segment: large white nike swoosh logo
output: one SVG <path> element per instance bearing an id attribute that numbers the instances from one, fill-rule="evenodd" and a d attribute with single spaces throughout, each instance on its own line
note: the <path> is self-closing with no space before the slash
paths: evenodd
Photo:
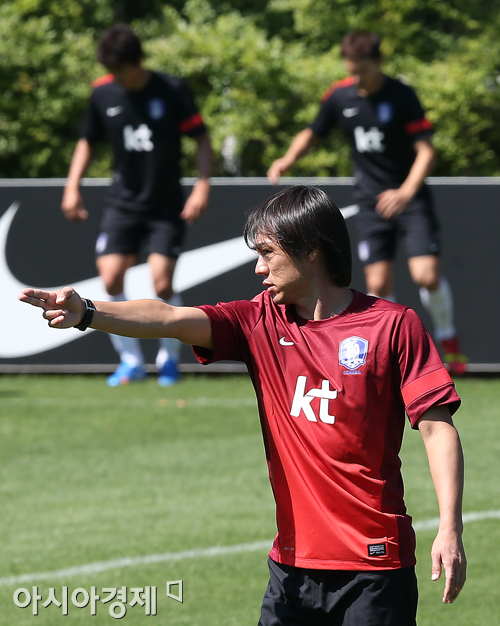
<path id="1" fill-rule="evenodd" d="M 5 250 L 10 226 L 19 207 L 19 203 L 13 203 L 0 219 L 0 279 L 2 303 L 0 307 L 0 358 L 17 358 L 36 354 L 53 349 L 82 337 L 83 333 L 75 329 L 60 331 L 51 328 L 41 319 L 36 319 L 38 311 L 18 301 L 17 296 L 23 288 L 33 286 L 23 284 L 15 278 L 8 267 Z M 179 293 L 216 277 L 251 261 L 255 261 L 255 253 L 246 246 L 242 237 L 232 239 L 186 252 L 180 256 L 174 277 L 174 290 Z M 125 281 L 125 290 L 129 299 L 156 298 L 149 270 L 147 263 L 132 267 L 127 273 Z M 100 277 L 97 276 L 72 284 L 81 295 L 98 300 L 107 299 Z M 63 286 L 40 288 L 53 291 Z"/>
<path id="2" fill-rule="evenodd" d="M 280 338 L 279 343 L 280 345 L 285 346 L 290 346 L 295 345 L 293 341 L 287 341 L 285 336 L 284 336 Z"/>

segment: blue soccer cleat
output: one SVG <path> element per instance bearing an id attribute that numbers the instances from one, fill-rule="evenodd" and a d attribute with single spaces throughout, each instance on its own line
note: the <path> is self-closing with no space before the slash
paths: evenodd
<path id="1" fill-rule="evenodd" d="M 176 360 L 171 358 L 165 362 L 159 370 L 158 384 L 163 387 L 170 386 L 174 384 L 179 381 L 180 377 L 180 373 L 179 373 Z"/>
<path id="2" fill-rule="evenodd" d="M 125 362 L 121 362 L 118 368 L 112 375 L 108 377 L 107 382 L 108 386 L 113 387 L 128 384 L 133 381 L 142 380 L 146 378 L 147 374 L 142 366 L 132 366 Z"/>

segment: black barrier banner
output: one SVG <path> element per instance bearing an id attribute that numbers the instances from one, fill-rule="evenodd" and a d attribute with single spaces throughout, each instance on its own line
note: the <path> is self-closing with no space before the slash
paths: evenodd
<path id="1" fill-rule="evenodd" d="M 71 283 L 86 298 L 105 299 L 105 294 L 95 267 L 94 248 L 101 215 L 101 203 L 109 181 L 101 179 L 84 179 L 81 192 L 90 217 L 85 223 L 75 224 L 67 221 L 59 210 L 65 179 L 0 180 L 0 371 L 77 371 L 111 371 L 116 366 L 117 357 L 107 336 L 97 331 L 60 331 L 49 329 L 37 310 L 17 302 L 17 295 L 24 286 L 55 289 Z M 446 179 L 430 178 L 429 182 L 442 228 L 443 249 L 442 269 L 452 287 L 455 304 L 455 321 L 464 351 L 469 357 L 472 371 L 500 371 L 500 336 L 497 330 L 499 255 L 497 239 L 500 223 L 497 201 L 500 193 L 500 178 Z M 280 189 L 292 184 L 314 184 L 323 189 L 342 210 L 351 234 L 354 260 L 353 287 L 364 291 L 365 285 L 361 265 L 357 259 L 355 225 L 357 209 L 352 200 L 352 179 L 283 179 L 283 185 L 275 189 L 263 178 L 213 179 L 209 210 L 189 231 L 175 274 L 174 287 L 181 294 L 186 305 L 192 305 L 251 298 L 262 289 L 261 279 L 254 274 L 255 254 L 246 248 L 241 235 L 246 212 Z M 396 261 L 395 288 L 397 300 L 415 309 L 432 335 L 432 324 L 420 301 L 418 292 L 409 275 L 403 251 L 399 250 Z M 137 265 L 127 273 L 125 291 L 130 299 L 155 297 L 148 268 L 143 254 Z M 157 349 L 157 341 L 143 341 L 146 359 L 152 369 Z M 185 370 L 197 368 L 189 347 L 183 347 L 182 364 Z M 187 196 L 194 181 L 186 178 L 182 183 Z"/>

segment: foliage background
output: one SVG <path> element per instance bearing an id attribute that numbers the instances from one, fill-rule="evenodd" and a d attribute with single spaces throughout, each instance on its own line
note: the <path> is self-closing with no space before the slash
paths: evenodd
<path id="1" fill-rule="evenodd" d="M 95 45 L 101 33 L 115 22 L 129 22 L 144 40 L 147 67 L 186 77 L 211 131 L 216 159 L 214 175 L 262 176 L 274 158 L 282 155 L 292 136 L 313 119 L 322 93 L 334 81 L 346 75 L 339 54 L 340 38 L 351 29 L 369 28 L 382 35 L 387 73 L 404 79 L 416 89 L 437 130 L 434 141 L 439 155 L 436 176 L 500 176 L 500 0 L 438 0 L 226 0 L 196 0 L 165 2 L 158 0 L 3 0 L 0 7 L 0 177 L 65 177 L 81 127 L 92 80 L 104 73 L 95 60 Z M 343 139 L 333 132 L 323 146 L 301 160 L 291 173 L 306 176 L 343 176 L 350 174 L 349 154 Z M 90 176 L 107 176 L 110 171 L 109 155 L 105 150 L 89 169 Z M 185 176 L 196 174 L 193 142 L 186 140 Z M 228 154 L 228 137 L 232 139 L 234 150 Z"/>

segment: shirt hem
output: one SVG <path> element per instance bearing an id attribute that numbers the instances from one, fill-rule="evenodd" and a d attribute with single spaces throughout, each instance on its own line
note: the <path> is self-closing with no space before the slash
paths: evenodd
<path id="1" fill-rule="evenodd" d="M 276 562 L 295 567 L 308 569 L 331 570 L 362 571 L 385 570 L 391 570 L 400 569 L 406 567 L 413 567 L 416 563 L 416 559 L 414 558 L 404 562 L 400 561 L 383 561 L 349 560 L 323 559 L 314 559 L 283 555 L 273 548 L 269 553 L 269 557 Z"/>

